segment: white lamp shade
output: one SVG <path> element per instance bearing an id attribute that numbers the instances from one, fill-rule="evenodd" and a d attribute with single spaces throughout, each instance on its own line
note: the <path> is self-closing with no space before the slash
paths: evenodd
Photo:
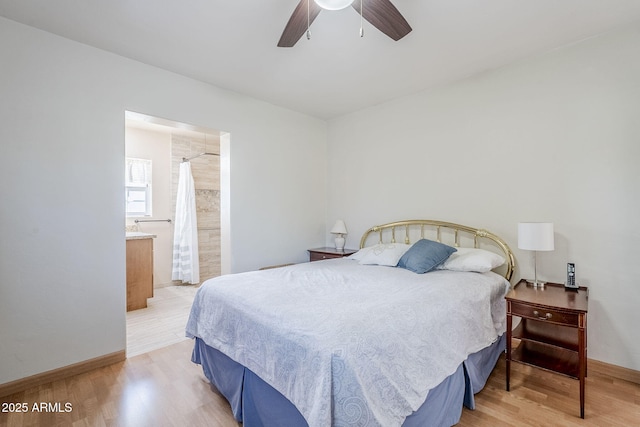
<path id="1" fill-rule="evenodd" d="M 314 0 L 315 3 L 323 9 L 330 10 L 340 10 L 345 8 L 351 5 L 354 0 Z"/>
<path id="2" fill-rule="evenodd" d="M 523 222 L 518 224 L 518 248 L 520 249 L 538 251 L 550 251 L 554 250 L 554 230 L 553 223 L 531 222 Z"/>
<path id="3" fill-rule="evenodd" d="M 330 233 L 335 234 L 347 234 L 347 231 L 346 226 L 343 220 L 337 220 L 335 224 L 331 230 Z"/>

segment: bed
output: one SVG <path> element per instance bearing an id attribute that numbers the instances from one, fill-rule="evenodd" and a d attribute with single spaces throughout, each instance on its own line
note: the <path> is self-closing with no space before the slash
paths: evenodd
<path id="1" fill-rule="evenodd" d="M 504 296 L 509 288 L 514 266 L 513 254 L 504 241 L 488 231 L 452 223 L 429 220 L 410 220 L 370 227 L 362 237 L 359 252 L 351 257 L 293 265 L 280 268 L 222 276 L 206 281 L 197 292 L 185 333 L 195 340 L 192 361 L 201 365 L 206 377 L 229 402 L 235 418 L 246 426 L 451 426 L 459 421 L 463 405 L 474 409 L 473 395 L 482 388 L 504 348 L 505 316 Z M 498 254 L 502 262 L 479 262 L 475 255 Z M 438 254 L 425 265 L 424 260 Z"/>

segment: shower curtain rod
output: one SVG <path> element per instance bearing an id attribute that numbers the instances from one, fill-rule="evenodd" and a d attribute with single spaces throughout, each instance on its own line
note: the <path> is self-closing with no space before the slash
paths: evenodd
<path id="1" fill-rule="evenodd" d="M 201 156 L 205 155 L 209 155 L 220 156 L 220 154 L 207 152 L 203 152 L 203 153 L 198 154 L 187 158 L 185 157 L 182 158 L 182 162 L 186 162 Z"/>

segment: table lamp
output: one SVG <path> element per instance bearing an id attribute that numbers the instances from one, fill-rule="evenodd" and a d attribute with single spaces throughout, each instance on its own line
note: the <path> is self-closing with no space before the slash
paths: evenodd
<path id="1" fill-rule="evenodd" d="M 343 220 L 337 220 L 330 232 L 331 233 L 336 235 L 335 240 L 335 248 L 338 250 L 343 250 L 345 245 L 345 240 L 344 236 L 347 232 L 346 226 Z"/>
<path id="2" fill-rule="evenodd" d="M 537 276 L 537 251 L 550 251 L 554 250 L 554 230 L 553 223 L 531 222 L 522 222 L 518 224 L 518 248 L 521 249 L 534 251 L 534 281 L 526 281 L 532 284 L 534 288 L 544 288 L 544 282 L 538 281 Z"/>

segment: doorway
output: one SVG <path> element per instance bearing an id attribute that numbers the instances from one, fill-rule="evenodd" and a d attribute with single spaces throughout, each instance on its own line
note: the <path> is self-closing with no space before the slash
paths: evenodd
<path id="1" fill-rule="evenodd" d="M 226 132 L 201 127 L 128 111 L 125 114 L 125 154 L 127 194 L 134 194 L 127 198 L 127 206 L 132 205 L 125 218 L 125 224 L 127 239 L 140 238 L 151 239 L 153 247 L 152 282 L 146 300 L 146 307 L 127 311 L 127 356 L 129 357 L 173 344 L 184 339 L 184 330 L 193 298 L 199 285 L 206 280 L 229 272 L 228 236 L 229 224 L 229 149 L 230 135 Z M 178 171 L 184 159 L 189 159 L 193 176 L 195 191 L 200 281 L 195 284 L 186 284 L 172 280 L 173 248 L 173 238 L 178 180 Z M 140 181 L 142 176 L 148 180 L 147 188 Z M 149 172 L 137 164 L 149 164 Z M 216 155 L 199 155 L 203 153 L 212 153 Z"/>

